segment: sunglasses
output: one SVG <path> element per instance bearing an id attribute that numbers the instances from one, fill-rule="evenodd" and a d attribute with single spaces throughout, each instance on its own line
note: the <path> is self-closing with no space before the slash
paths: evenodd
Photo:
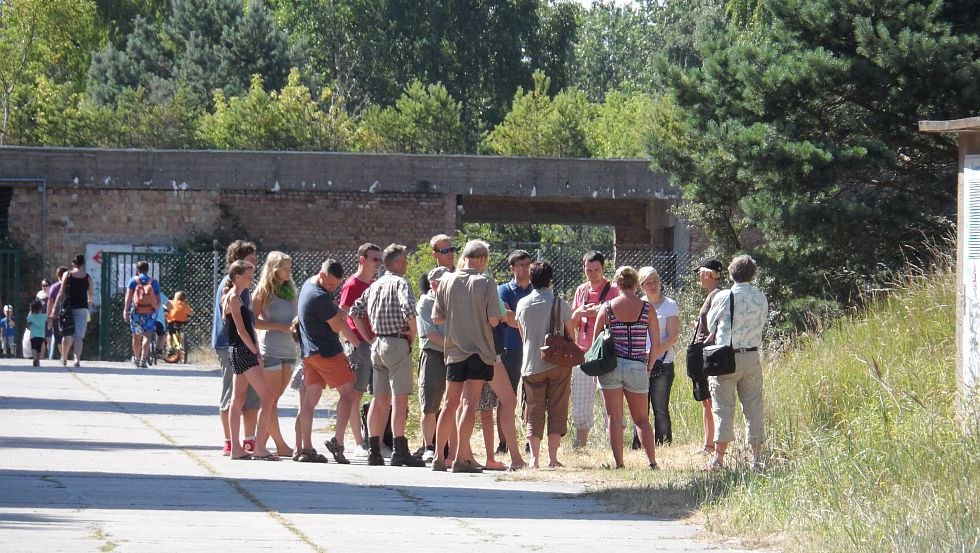
<path id="1" fill-rule="evenodd" d="M 457 248 L 453 246 L 449 247 L 440 249 L 434 249 L 434 252 L 438 253 L 443 254 L 455 253 L 457 250 Z"/>

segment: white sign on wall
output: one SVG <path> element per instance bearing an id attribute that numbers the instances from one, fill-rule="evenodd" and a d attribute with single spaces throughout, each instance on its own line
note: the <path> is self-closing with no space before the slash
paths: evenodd
<path id="1" fill-rule="evenodd" d="M 963 228 L 964 241 L 961 245 L 963 265 L 964 307 L 962 326 L 961 348 L 963 363 L 963 377 L 964 385 L 969 388 L 980 384 L 980 155 L 970 155 L 965 158 L 963 190 L 964 198 L 964 207 L 961 224 Z"/>
<path id="2" fill-rule="evenodd" d="M 99 306 L 101 302 L 101 286 L 102 264 L 105 253 L 113 253 L 117 252 L 126 253 L 133 251 L 133 246 L 129 244 L 87 244 L 85 252 L 86 258 L 86 270 L 92 277 L 94 288 L 94 305 Z M 123 282 L 121 286 L 125 286 L 128 282 Z"/>

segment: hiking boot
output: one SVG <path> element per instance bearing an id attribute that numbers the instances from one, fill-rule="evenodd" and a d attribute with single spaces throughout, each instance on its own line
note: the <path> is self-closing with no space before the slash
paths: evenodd
<path id="1" fill-rule="evenodd" d="M 338 464 L 350 464 L 350 461 L 344 456 L 344 445 L 339 443 L 335 437 L 323 443 Z"/>
<path id="2" fill-rule="evenodd" d="M 369 466 L 384 466 L 385 464 L 384 458 L 381 454 L 380 443 L 380 438 L 376 436 L 368 437 L 369 447 L 370 451 L 367 458 L 367 462 Z"/>
<path id="3" fill-rule="evenodd" d="M 413 456 L 417 458 L 422 459 L 426 451 L 426 447 L 423 445 L 418 448 L 413 454 Z"/>
<path id="4" fill-rule="evenodd" d="M 502 441 L 498 444 L 498 445 L 495 451 L 495 453 L 502 454 L 502 453 L 506 453 L 508 452 L 508 448 L 506 442 Z"/>
<path id="5" fill-rule="evenodd" d="M 425 467 L 425 463 L 422 459 L 410 454 L 408 448 L 407 438 L 403 436 L 394 438 L 394 450 L 390 462 L 391 466 Z"/>

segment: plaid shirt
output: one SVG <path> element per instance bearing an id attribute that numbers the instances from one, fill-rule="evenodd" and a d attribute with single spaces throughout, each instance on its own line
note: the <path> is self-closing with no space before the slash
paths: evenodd
<path id="1" fill-rule="evenodd" d="M 389 272 L 377 280 L 355 301 L 350 310 L 350 317 L 367 317 L 375 334 L 379 335 L 396 334 L 405 334 L 410 330 L 408 321 L 415 318 L 416 303 L 408 282 L 402 277 Z"/>

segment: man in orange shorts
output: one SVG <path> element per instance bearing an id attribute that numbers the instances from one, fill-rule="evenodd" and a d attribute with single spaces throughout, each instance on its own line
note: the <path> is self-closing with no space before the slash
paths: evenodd
<path id="1" fill-rule="evenodd" d="M 326 458 L 314 451 L 312 437 L 312 427 L 314 411 L 325 386 L 337 389 L 340 395 L 336 411 L 337 416 L 335 436 L 327 443 L 335 461 L 341 464 L 350 464 L 343 452 L 343 432 L 347 425 L 354 399 L 354 375 L 339 339 L 341 333 L 355 348 L 361 342 L 346 324 L 346 314 L 340 310 L 331 295 L 343 282 L 343 266 L 332 258 L 324 261 L 319 272 L 305 281 L 299 293 L 298 304 L 299 333 L 306 391 L 305 398 L 300 408 L 300 448 L 296 460 L 302 462 L 325 462 Z"/>

